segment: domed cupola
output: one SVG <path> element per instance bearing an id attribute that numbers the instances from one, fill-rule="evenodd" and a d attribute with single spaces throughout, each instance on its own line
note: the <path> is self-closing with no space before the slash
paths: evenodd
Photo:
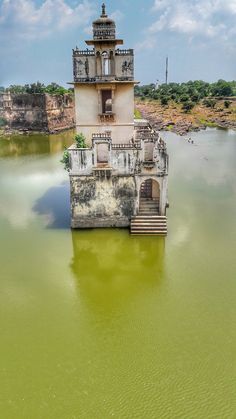
<path id="1" fill-rule="evenodd" d="M 102 9 L 102 13 L 99 19 L 95 20 L 93 23 L 93 39 L 96 40 L 115 40 L 116 36 L 116 26 L 115 22 L 111 19 L 110 19 L 106 13 L 106 8 L 104 3 L 103 2 Z"/>

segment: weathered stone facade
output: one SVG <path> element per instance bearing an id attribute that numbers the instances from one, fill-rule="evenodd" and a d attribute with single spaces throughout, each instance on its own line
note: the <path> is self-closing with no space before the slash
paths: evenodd
<path id="1" fill-rule="evenodd" d="M 122 40 L 116 39 L 115 22 L 107 17 L 104 4 L 101 17 L 93 23 L 93 40 L 86 41 L 87 45 L 93 45 L 94 49 L 80 50 L 76 48 L 73 52 L 76 123 L 77 132 L 81 132 L 86 137 L 87 149 L 79 148 L 74 145 L 69 148 L 69 168 L 71 192 L 71 228 L 116 227 L 128 227 L 133 224 L 133 234 L 167 234 L 166 222 L 168 157 L 165 144 L 157 133 L 146 120 L 134 120 L 134 55 L 133 50 L 124 50 L 116 49 L 117 45 L 123 44 Z M 142 229 L 142 221 L 144 216 L 147 228 Z"/>
<path id="2" fill-rule="evenodd" d="M 74 100 L 73 95 L 68 94 L 62 95 L 36 94 L 20 94 L 4 93 L 0 95 L 0 117 L 4 119 L 10 129 L 36 131 L 43 131 L 52 133 L 75 127 L 74 104 Z"/>
<path id="3" fill-rule="evenodd" d="M 69 148 L 70 158 L 71 209 L 72 223 L 72 228 L 113 227 L 130 227 L 131 218 L 139 213 L 142 189 L 142 185 L 148 180 L 153 182 L 151 194 L 152 198 L 156 199 L 159 215 L 166 215 L 167 196 L 168 157 L 165 144 L 157 134 L 146 121 L 136 121 L 134 140 L 128 144 L 113 144 L 109 134 L 94 134 L 91 148 L 79 149 L 74 145 Z M 107 157 L 103 149 L 101 155 L 98 148 L 105 144 L 107 148 Z"/>

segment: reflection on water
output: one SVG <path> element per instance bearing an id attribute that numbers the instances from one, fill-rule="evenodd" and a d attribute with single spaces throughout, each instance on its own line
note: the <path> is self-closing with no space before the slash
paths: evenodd
<path id="1" fill-rule="evenodd" d="M 100 306 L 112 306 L 120 301 L 125 299 L 131 294 L 136 292 L 145 286 L 154 286 L 160 282 L 163 274 L 165 239 L 153 237 L 141 237 L 143 238 L 130 237 L 128 231 L 117 230 L 113 231 L 109 230 L 99 230 L 87 232 L 80 231 L 72 231 L 73 253 L 73 257 L 71 265 L 72 272 L 74 273 L 79 291 L 86 297 Z"/>
<path id="2" fill-rule="evenodd" d="M 58 185 L 50 188 L 45 192 L 43 196 L 38 199 L 35 203 L 32 209 L 35 213 L 45 217 L 47 220 L 47 228 L 52 228 L 59 229 L 63 228 L 67 229 L 70 228 L 70 195 L 69 184 L 67 180 Z"/>
<path id="3" fill-rule="evenodd" d="M 54 136 L 30 136 L 0 140 L 0 268 L 0 327 L 1 331 L 0 362 L 1 393 L 0 400 L 0 416 L 6 419 L 18 418 L 82 419 L 135 418 L 145 419 L 168 418 L 207 419 L 236 417 L 235 400 L 236 304 L 235 257 L 236 235 L 236 191 L 235 184 L 236 134 L 228 131 L 207 130 L 192 134 L 194 145 L 170 133 L 162 133 L 167 141 L 170 157 L 168 235 L 166 239 L 155 237 L 130 237 L 128 230 L 109 230 L 71 231 L 69 225 L 69 179 L 60 162 L 64 144 L 72 142 L 71 132 Z"/>
<path id="4" fill-rule="evenodd" d="M 63 170 L 63 166 L 60 162 L 64 146 L 69 146 L 73 141 L 73 131 L 69 131 L 61 134 L 53 135 L 36 135 L 9 137 L 9 139 L 0 139 L 0 187 L 1 191 L 0 210 L 0 216 L 8 220 L 9 223 L 16 228 L 24 229 L 37 219 L 37 215 L 41 215 L 41 220 L 44 225 L 56 228 L 67 228 L 70 226 L 69 191 L 69 184 L 68 173 Z"/>
<path id="5" fill-rule="evenodd" d="M 54 135 L 44 134 L 15 135 L 7 137 L 0 137 L 0 157 L 14 157 L 30 155 L 45 154 L 53 154 L 57 153 L 61 151 L 66 147 L 70 146 L 72 142 L 74 134 L 74 130 L 70 130 L 59 134 Z"/>

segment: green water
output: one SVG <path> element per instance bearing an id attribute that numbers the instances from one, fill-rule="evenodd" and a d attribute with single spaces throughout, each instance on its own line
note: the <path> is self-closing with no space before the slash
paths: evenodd
<path id="1" fill-rule="evenodd" d="M 71 143 L 71 134 L 66 134 L 50 137 L 16 137 L 0 141 L 0 373 L 0 417 L 4 419 L 67 419 L 146 418 L 227 419 L 236 418 L 235 396 L 236 392 L 236 189 L 236 132 L 218 130 L 209 130 L 193 134 L 194 146 L 170 133 L 164 135 L 170 155 L 169 200 L 168 221 L 169 233 L 166 239 L 151 237 L 130 237 L 127 230 L 74 231 L 69 230 L 69 199 L 68 176 L 59 162 L 63 147 Z"/>

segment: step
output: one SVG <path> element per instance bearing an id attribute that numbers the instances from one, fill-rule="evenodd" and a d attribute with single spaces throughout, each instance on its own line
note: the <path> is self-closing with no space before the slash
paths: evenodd
<path id="1" fill-rule="evenodd" d="M 158 230 L 148 230 L 136 231 L 132 231 L 131 229 L 131 234 L 134 235 L 132 234 L 139 235 L 167 235 L 167 230 L 160 231 Z"/>
<path id="2" fill-rule="evenodd" d="M 143 205 L 148 206 L 158 206 L 158 203 L 156 202 L 151 202 L 153 201 L 147 202 L 149 201 L 145 202 L 147 201 L 143 202 L 140 202 L 140 206 L 145 206 Z"/>
<path id="3" fill-rule="evenodd" d="M 139 211 L 150 211 L 154 210 L 155 211 L 159 211 L 158 207 L 141 207 L 140 206 Z"/>
<path id="4" fill-rule="evenodd" d="M 155 220 L 155 218 L 151 219 L 144 218 L 142 219 L 134 219 L 130 221 L 133 223 L 152 223 L 150 224 L 157 223 L 165 224 L 168 222 L 165 220 L 156 218 Z"/>
<path id="5" fill-rule="evenodd" d="M 130 228 L 131 232 L 131 235 L 148 236 L 152 235 L 153 236 L 167 236 L 167 217 L 158 215 L 158 211 L 153 208 L 155 206 L 150 205 L 147 211 L 147 205 L 145 204 L 145 208 L 139 211 L 138 215 L 131 217 L 131 224 Z"/>
<path id="6" fill-rule="evenodd" d="M 149 228 L 166 229 L 167 227 L 167 225 L 165 224 L 155 224 L 157 223 L 153 224 L 148 223 L 146 224 L 131 224 L 131 228 L 134 229 L 145 229 Z"/>
<path id="7" fill-rule="evenodd" d="M 142 229 L 133 228 L 131 229 L 131 233 L 148 233 L 146 232 L 157 233 L 163 234 L 167 233 L 167 228 L 163 229 L 156 228 L 152 228 L 148 227 L 150 228 L 140 228 Z"/>
<path id="8" fill-rule="evenodd" d="M 167 235 L 167 231 L 166 233 L 153 233 L 149 232 L 137 233 L 132 233 L 131 231 L 131 234 L 130 232 L 131 236 L 165 236 Z"/>
<path id="9" fill-rule="evenodd" d="M 163 230 L 163 229 L 167 229 L 167 224 L 163 224 L 153 223 L 154 224 L 148 223 L 144 223 L 146 224 L 141 223 L 139 224 L 131 224 L 131 228 L 134 229 L 146 229 L 153 228 Z"/>
<path id="10" fill-rule="evenodd" d="M 139 204 L 140 206 L 144 205 L 153 206 L 151 205 L 155 206 L 153 205 L 158 206 L 159 206 L 159 202 L 147 201 L 141 201 Z"/>
<path id="11" fill-rule="evenodd" d="M 159 202 L 160 200 L 159 199 L 147 198 L 140 198 L 140 202 Z"/>
<path id="12" fill-rule="evenodd" d="M 138 214 L 147 216 L 152 215 L 157 215 L 158 217 L 159 211 L 157 210 L 142 210 L 138 212 L 140 213 Z"/>
<path id="13" fill-rule="evenodd" d="M 134 216 L 130 219 L 133 220 L 137 220 L 135 219 L 144 220 L 148 220 L 148 219 L 152 220 L 156 219 L 157 220 L 164 220 L 168 221 L 167 220 L 166 216 L 152 215 L 136 215 L 138 216 Z"/>

